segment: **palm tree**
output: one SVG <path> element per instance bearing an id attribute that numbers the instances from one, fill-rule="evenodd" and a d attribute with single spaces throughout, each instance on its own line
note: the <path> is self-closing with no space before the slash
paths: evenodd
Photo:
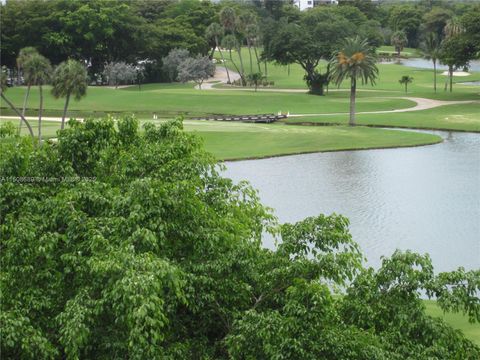
<path id="1" fill-rule="evenodd" d="M 403 75 L 399 81 L 399 83 L 405 86 L 405 93 L 407 93 L 408 88 L 408 84 L 412 83 L 414 79 L 414 78 L 407 75 Z"/>
<path id="2" fill-rule="evenodd" d="M 429 32 L 422 46 L 423 54 L 424 58 L 428 60 L 432 60 L 433 64 L 434 74 L 434 91 L 436 94 L 437 88 L 437 74 L 436 67 L 437 61 L 439 57 L 440 51 L 440 42 L 437 35 L 433 32 Z"/>
<path id="3" fill-rule="evenodd" d="M 229 72 L 224 59 L 223 53 L 220 48 L 219 41 L 219 40 L 224 34 L 224 30 L 220 24 L 216 23 L 212 23 L 207 27 L 205 35 L 207 39 L 211 39 L 213 38 L 215 42 L 215 45 L 219 52 L 222 59 L 222 62 L 226 70 L 229 85 L 231 82 Z"/>
<path id="4" fill-rule="evenodd" d="M 31 87 L 32 86 L 31 79 L 31 74 L 29 68 L 24 66 L 32 55 L 38 54 L 37 50 L 33 47 L 26 47 L 21 49 L 17 58 L 16 61 L 17 62 L 18 74 L 20 74 L 21 69 L 23 72 L 24 79 L 27 85 L 27 90 L 25 94 L 24 99 L 22 110 L 22 116 L 24 117 Z M 18 130 L 20 135 L 23 120 L 20 118 L 19 128 Z"/>
<path id="5" fill-rule="evenodd" d="M 447 21 L 447 22 L 444 28 L 444 32 L 445 36 L 447 39 L 464 32 L 464 28 L 458 18 L 452 18 Z"/>
<path id="6" fill-rule="evenodd" d="M 88 77 L 86 69 L 84 65 L 78 61 L 70 59 L 58 65 L 55 70 L 52 77 L 52 95 L 56 98 L 65 97 L 66 99 L 63 114 L 62 116 L 61 129 L 64 129 L 66 113 L 71 95 L 73 95 L 75 100 L 80 100 L 86 94 L 88 83 Z"/>
<path id="7" fill-rule="evenodd" d="M 39 54 L 35 54 L 30 57 L 24 65 L 30 69 L 32 78 L 31 77 L 32 84 L 39 85 L 40 102 L 39 109 L 38 132 L 38 138 L 39 144 L 41 144 L 42 138 L 42 134 L 41 130 L 42 126 L 43 100 L 43 87 L 48 81 L 50 77 L 52 68 L 48 59 L 43 56 Z"/>
<path id="8" fill-rule="evenodd" d="M 0 96 L 11 108 L 20 118 L 26 125 L 33 140 L 34 136 L 33 129 L 29 123 L 22 114 L 5 95 L 5 91 L 7 90 L 6 81 L 6 77 L 7 77 L 5 72 L 2 68 L 2 71 L 0 73 Z"/>
<path id="9" fill-rule="evenodd" d="M 397 57 L 400 57 L 401 52 L 404 48 L 407 45 L 408 41 L 407 37 L 404 31 L 397 31 L 392 34 L 391 38 L 391 42 L 397 52 Z"/>
<path id="10" fill-rule="evenodd" d="M 361 79 L 363 85 L 370 82 L 373 86 L 378 75 L 378 69 L 375 63 L 376 59 L 374 52 L 370 47 L 367 40 L 363 40 L 358 37 L 352 38 L 347 38 L 344 43 L 341 50 L 337 54 L 331 61 L 333 68 L 331 76 L 333 81 L 339 86 L 345 78 L 350 78 L 351 82 L 350 91 L 350 111 L 349 126 L 355 126 L 355 104 L 357 79 Z"/>
<path id="11" fill-rule="evenodd" d="M 242 84 L 245 82 L 243 76 L 244 76 L 242 72 L 241 72 L 236 64 L 233 59 L 232 54 L 232 49 L 237 49 L 238 47 L 238 42 L 234 35 L 229 35 L 225 36 L 222 40 L 222 44 L 221 46 L 229 51 L 229 55 L 231 63 L 232 63 L 239 74 L 241 78 L 242 82 Z"/>

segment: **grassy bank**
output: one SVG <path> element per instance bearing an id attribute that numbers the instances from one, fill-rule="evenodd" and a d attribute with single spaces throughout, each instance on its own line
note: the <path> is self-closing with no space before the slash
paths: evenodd
<path id="1" fill-rule="evenodd" d="M 357 120 L 358 124 L 365 125 L 392 127 L 419 128 L 480 132 L 480 103 L 450 105 L 419 111 L 399 113 L 377 114 L 357 114 Z M 329 124 L 344 124 L 348 123 L 348 114 L 342 115 L 333 115 L 290 118 L 286 121 L 293 124 L 306 123 Z"/>
<path id="2" fill-rule="evenodd" d="M 184 121 L 186 130 L 194 133 L 203 138 L 206 149 L 211 152 L 220 160 L 256 158 L 314 152 L 397 147 L 412 146 L 437 143 L 442 140 L 438 136 L 405 131 L 398 131 L 361 127 L 354 128 L 343 126 L 319 127 L 289 126 L 282 124 L 256 124 L 203 121 Z M 43 133 L 45 138 L 55 137 L 60 125 L 60 122 L 43 121 Z M 32 125 L 36 133 L 37 123 L 33 120 Z"/>
<path id="3" fill-rule="evenodd" d="M 462 331 L 466 337 L 478 345 L 480 345 L 480 324 L 477 323 L 473 324 L 468 321 L 468 317 L 460 313 L 443 313 L 443 312 L 436 303 L 435 301 L 427 300 L 425 302 L 426 307 L 426 311 L 430 316 L 443 318 L 448 324 L 454 328 Z"/>

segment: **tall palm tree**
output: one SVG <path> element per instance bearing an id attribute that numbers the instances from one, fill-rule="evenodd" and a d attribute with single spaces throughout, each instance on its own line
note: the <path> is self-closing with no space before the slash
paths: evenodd
<path id="1" fill-rule="evenodd" d="M 219 40 L 224 34 L 224 30 L 220 24 L 216 23 L 212 23 L 207 27 L 205 35 L 207 39 L 211 39 L 213 38 L 215 42 L 215 45 L 219 52 L 222 59 L 222 62 L 226 70 L 229 85 L 231 82 L 228 68 L 226 65 L 224 57 L 219 44 Z"/>
<path id="2" fill-rule="evenodd" d="M 397 57 L 400 57 L 401 52 L 407 44 L 408 42 L 407 36 L 406 36 L 405 32 L 400 30 L 393 33 L 391 37 L 391 43 L 395 48 L 397 52 Z"/>
<path id="3" fill-rule="evenodd" d="M 437 35 L 433 32 L 429 32 L 422 46 L 423 56 L 424 58 L 433 62 L 434 82 L 434 92 L 437 93 L 437 74 L 436 67 L 440 52 L 440 42 Z"/>
<path id="4" fill-rule="evenodd" d="M 355 126 L 355 106 L 357 79 L 361 79 L 362 85 L 370 82 L 373 86 L 378 75 L 378 69 L 376 65 L 376 57 L 373 51 L 370 47 L 367 40 L 363 40 L 358 37 L 352 38 L 346 38 L 341 49 L 331 61 L 333 67 L 332 76 L 332 80 L 339 86 L 345 78 L 350 78 L 351 82 L 350 91 L 350 111 L 349 126 Z"/>
<path id="5" fill-rule="evenodd" d="M 32 86 L 31 79 L 31 73 L 29 68 L 24 66 L 32 55 L 38 54 L 37 50 L 33 47 L 26 47 L 21 49 L 16 60 L 19 75 L 22 70 L 24 79 L 27 85 L 27 90 L 25 94 L 24 99 L 23 105 L 21 113 L 24 118 L 31 87 Z M 20 135 L 23 120 L 21 118 L 18 131 Z"/>
<path id="6" fill-rule="evenodd" d="M 231 35 L 226 35 L 222 40 L 222 47 L 228 50 L 231 63 L 232 63 L 239 74 L 241 78 L 242 84 L 245 82 L 244 75 L 239 69 L 235 62 L 234 61 L 232 55 L 232 50 L 235 49 L 239 49 L 238 42 L 235 36 L 230 34 Z"/>
<path id="7" fill-rule="evenodd" d="M 56 98 L 65 97 L 66 99 L 63 114 L 62 116 L 61 129 L 64 129 L 66 113 L 71 95 L 73 95 L 75 100 L 80 100 L 86 94 L 88 83 L 88 78 L 87 71 L 84 65 L 78 61 L 70 59 L 58 65 L 55 70 L 52 77 L 52 95 Z"/>
<path id="8" fill-rule="evenodd" d="M 5 91 L 7 90 L 6 79 L 7 77 L 5 72 L 2 68 L 2 70 L 0 73 L 0 96 L 11 108 L 20 118 L 23 123 L 24 121 L 33 140 L 34 136 L 33 129 L 29 123 L 21 113 L 5 95 Z"/>
<path id="9" fill-rule="evenodd" d="M 32 78 L 32 84 L 39 85 L 39 91 L 40 99 L 38 123 L 38 139 L 40 146 L 42 142 L 42 124 L 43 102 L 43 86 L 47 83 L 50 78 L 52 68 L 49 60 L 43 56 L 39 54 L 35 54 L 30 57 L 24 65 L 30 69 Z"/>

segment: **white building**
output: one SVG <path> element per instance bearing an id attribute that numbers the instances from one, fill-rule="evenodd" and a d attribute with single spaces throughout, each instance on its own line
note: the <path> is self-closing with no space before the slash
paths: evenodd
<path id="1" fill-rule="evenodd" d="M 338 4 L 338 0 L 294 0 L 294 5 L 296 6 L 302 11 L 312 8 L 319 5 L 336 5 Z"/>

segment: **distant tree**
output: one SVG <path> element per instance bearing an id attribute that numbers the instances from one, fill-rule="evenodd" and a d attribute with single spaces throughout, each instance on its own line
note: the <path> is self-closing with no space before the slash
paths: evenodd
<path id="1" fill-rule="evenodd" d="M 333 65 L 332 76 L 333 81 L 339 86 L 343 80 L 350 78 L 350 113 L 349 126 L 355 126 L 355 103 L 357 80 L 361 79 L 362 85 L 370 82 L 373 86 L 378 75 L 378 69 L 375 63 L 376 59 L 374 53 L 366 40 L 357 37 L 346 39 L 341 49 L 332 60 Z"/>
<path id="2" fill-rule="evenodd" d="M 178 70 L 178 80 L 182 82 L 194 81 L 200 89 L 203 82 L 210 77 L 214 76 L 215 70 L 215 65 L 212 61 L 208 56 L 198 56 L 195 58 L 188 58 L 179 65 Z"/>
<path id="3" fill-rule="evenodd" d="M 52 68 L 49 60 L 43 56 L 39 54 L 32 54 L 24 64 L 24 66 L 30 73 L 30 80 L 34 85 L 38 85 L 39 89 L 39 102 L 38 125 L 38 139 L 40 146 L 42 143 L 42 126 L 43 104 L 43 86 L 49 82 L 52 72 Z"/>
<path id="4" fill-rule="evenodd" d="M 405 88 L 405 93 L 407 93 L 408 88 L 408 84 L 412 83 L 414 79 L 414 78 L 407 75 L 403 75 L 399 81 L 399 82 L 402 86 L 403 84 Z"/>
<path id="5" fill-rule="evenodd" d="M 434 83 L 434 91 L 436 94 L 437 88 L 437 70 L 436 72 L 437 61 L 439 57 L 440 51 L 440 42 L 438 37 L 435 32 L 431 32 L 426 35 L 425 41 L 422 44 L 421 48 L 423 53 L 423 58 L 433 61 Z"/>
<path id="6" fill-rule="evenodd" d="M 210 24 L 206 31 L 205 35 L 207 39 L 214 39 L 215 45 L 219 52 L 222 60 L 222 66 L 224 66 L 227 74 L 228 83 L 230 84 L 231 82 L 228 68 L 225 62 L 224 56 L 222 51 L 220 47 L 220 40 L 223 36 L 224 34 L 224 30 L 220 24 L 216 23 L 211 23 L 213 24 Z"/>
<path id="7" fill-rule="evenodd" d="M 256 93 L 259 84 L 264 78 L 263 74 L 260 72 L 256 72 L 258 73 L 252 73 L 247 76 L 249 77 L 247 77 L 250 82 L 254 84 L 255 91 Z"/>
<path id="8" fill-rule="evenodd" d="M 74 99 L 77 101 L 86 95 L 88 84 L 88 76 L 86 68 L 81 62 L 71 59 L 59 64 L 55 69 L 52 76 L 52 95 L 56 98 L 65 97 L 65 103 L 62 118 L 61 128 L 63 131 L 65 124 L 65 120 L 70 98 L 73 94 Z"/>
<path id="9" fill-rule="evenodd" d="M 275 27 L 272 27 L 274 34 L 269 36 L 264 43 L 264 50 L 262 57 L 282 65 L 286 65 L 296 63 L 300 65 L 305 72 L 304 78 L 311 94 L 319 95 L 323 95 L 325 86 L 327 86 L 330 78 L 330 67 L 327 65 L 323 74 L 318 66 L 322 59 L 329 61 L 344 38 L 353 32 L 353 28 L 346 19 L 335 13 L 330 11 L 314 10 L 305 13 L 297 23 L 287 23 L 284 21 L 277 22 Z"/>
<path id="10" fill-rule="evenodd" d="M 446 23 L 443 30 L 446 39 L 448 39 L 464 32 L 465 30 L 459 18 L 450 18 Z"/>
<path id="11" fill-rule="evenodd" d="M 10 107 L 20 118 L 26 125 L 31 136 L 33 139 L 35 136 L 33 130 L 30 124 L 26 119 L 24 115 L 18 110 L 8 98 L 6 98 L 5 93 L 7 89 L 6 80 L 7 76 L 4 68 L 2 68 L 0 74 L 0 96 Z"/>
<path id="12" fill-rule="evenodd" d="M 162 59 L 163 66 L 162 67 L 164 71 L 168 74 L 170 81 L 175 81 L 178 76 L 178 68 L 181 63 L 191 56 L 190 55 L 189 51 L 185 49 L 172 49 L 167 56 Z"/>
<path id="13" fill-rule="evenodd" d="M 27 87 L 21 112 L 24 117 L 25 115 L 26 108 L 28 101 L 29 95 L 33 80 L 31 72 L 29 68 L 25 67 L 25 63 L 27 63 L 29 59 L 32 55 L 38 54 L 38 51 L 33 47 L 26 47 L 21 49 L 18 56 L 16 61 L 18 72 L 18 77 L 22 71 L 23 75 L 25 84 L 26 83 Z M 18 131 L 21 133 L 22 123 L 22 119 L 20 119 Z"/>
<path id="14" fill-rule="evenodd" d="M 439 53 L 439 58 L 441 63 L 448 66 L 448 75 L 449 91 L 452 92 L 453 86 L 453 73 L 456 69 L 468 66 L 470 60 L 476 57 L 476 50 L 475 46 L 469 38 L 463 34 L 458 34 L 458 35 L 447 37 L 442 43 Z M 445 91 L 447 88 L 447 84 L 446 82 Z"/>
<path id="15" fill-rule="evenodd" d="M 122 61 L 120 62 L 111 62 L 106 64 L 104 68 L 103 75 L 107 80 L 108 84 L 117 88 L 119 84 L 124 83 L 131 83 L 135 81 L 137 74 L 135 66 L 126 63 Z"/>
<path id="16" fill-rule="evenodd" d="M 433 7 L 431 10 L 423 15 L 423 22 L 422 27 L 424 33 L 434 33 L 440 40 L 444 34 L 444 30 L 445 26 L 452 17 L 453 15 L 452 11 L 448 9 L 440 7 Z"/>
<path id="17" fill-rule="evenodd" d="M 407 44 L 411 47 L 417 47 L 419 40 L 419 35 L 421 27 L 423 11 L 412 4 L 400 3 L 392 6 L 389 12 L 389 26 L 394 31 L 403 31 L 407 38 Z"/>
<path id="18" fill-rule="evenodd" d="M 394 47 L 397 52 L 397 56 L 400 57 L 401 52 L 407 44 L 408 41 L 405 32 L 401 31 L 397 31 L 392 34 L 391 39 L 391 43 Z"/>
<path id="19" fill-rule="evenodd" d="M 221 46 L 229 51 L 229 55 L 230 61 L 233 65 L 240 76 L 241 78 L 242 84 L 245 85 L 245 76 L 238 67 L 233 58 L 232 54 L 232 50 L 236 50 L 238 53 L 240 49 L 239 44 L 235 36 L 231 34 L 225 36 L 222 40 Z"/>

